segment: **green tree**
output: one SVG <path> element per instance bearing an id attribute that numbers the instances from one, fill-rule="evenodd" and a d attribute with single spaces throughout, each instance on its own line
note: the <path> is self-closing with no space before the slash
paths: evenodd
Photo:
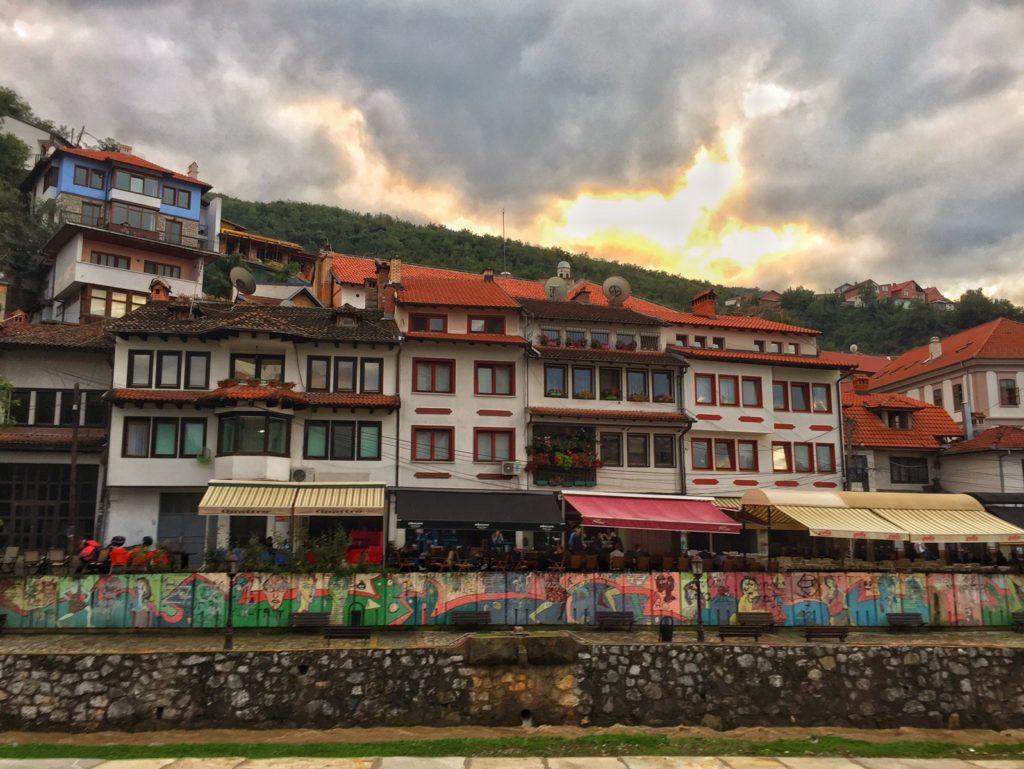
<path id="1" fill-rule="evenodd" d="M 801 287 L 786 289 L 781 295 L 781 305 L 786 311 L 802 313 L 807 311 L 815 299 L 814 291 Z"/>

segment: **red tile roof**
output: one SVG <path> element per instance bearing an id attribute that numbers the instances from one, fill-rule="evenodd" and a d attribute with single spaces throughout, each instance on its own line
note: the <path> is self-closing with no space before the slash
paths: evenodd
<path id="1" fill-rule="evenodd" d="M 486 281 L 482 277 L 453 280 L 449 278 L 430 277 L 409 275 L 403 271 L 401 287 L 397 295 L 397 300 L 400 304 L 407 305 L 447 306 L 477 308 L 518 309 L 518 303 L 493 281 Z"/>
<path id="2" fill-rule="evenodd" d="M 639 313 L 626 307 L 591 304 L 585 304 L 579 301 L 558 301 L 530 299 L 518 297 L 519 305 L 531 316 L 545 320 L 555 320 L 578 321 L 593 323 L 622 324 L 659 327 L 667 325 L 666 322 L 645 313 Z"/>
<path id="3" fill-rule="evenodd" d="M 943 408 L 897 394 L 865 394 L 848 392 L 843 394 L 843 414 L 854 423 L 850 440 L 856 447 L 935 450 L 944 445 L 942 438 L 960 437 L 963 431 Z M 892 429 L 882 418 L 880 413 L 886 410 L 912 410 L 911 429 Z"/>
<path id="4" fill-rule="evenodd" d="M 682 366 L 686 364 L 678 358 L 667 353 L 652 351 L 619 350 L 613 349 L 605 350 L 601 349 L 541 346 L 537 345 L 535 349 L 539 352 L 542 359 L 550 359 L 592 361 L 604 361 L 627 365 L 632 363 L 639 364 L 649 364 L 675 366 Z"/>
<path id="5" fill-rule="evenodd" d="M 1008 426 L 1001 426 L 986 430 L 971 439 L 959 442 L 948 447 L 944 453 L 948 454 L 954 454 L 987 451 L 1024 450 L 1024 429 Z"/>
<path id="6" fill-rule="evenodd" d="M 320 406 L 356 408 L 382 408 L 395 409 L 400 407 L 400 396 L 390 395 L 343 393 L 311 392 L 305 394 L 310 405 Z"/>
<path id="7" fill-rule="evenodd" d="M 310 404 L 304 394 L 294 392 L 285 388 L 268 385 L 239 385 L 220 387 L 212 391 L 200 393 L 200 397 L 196 399 L 197 404 L 204 405 L 231 404 L 239 402 L 253 402 L 258 401 L 270 404 L 279 404 L 284 407 L 303 407 Z"/>
<path id="8" fill-rule="evenodd" d="M 476 344 L 507 344 L 525 346 L 529 343 L 521 336 L 475 333 L 424 332 L 412 331 L 405 334 L 408 339 L 414 341 L 446 341 Z"/>
<path id="9" fill-rule="evenodd" d="M 952 302 L 947 298 L 935 287 L 925 287 L 924 292 L 926 301 L 930 303 L 941 302 Z"/>
<path id="10" fill-rule="evenodd" d="M 942 354 L 932 360 L 928 344 L 915 348 L 894 359 L 883 369 L 871 378 L 870 385 L 872 390 L 893 388 L 910 379 L 976 359 L 988 359 L 1024 361 L 1024 323 L 1000 318 L 948 337 L 941 341 Z"/>
<path id="11" fill-rule="evenodd" d="M 878 372 L 889 363 L 890 359 L 884 356 L 877 356 L 854 353 L 827 351 L 819 351 L 819 358 L 847 367 L 855 368 L 858 372 L 870 375 Z"/>
<path id="12" fill-rule="evenodd" d="M 9 320 L 0 325 L 0 347 L 22 347 L 52 350 L 76 350 L 102 352 L 111 352 L 114 347 L 114 337 L 106 331 L 106 324 L 102 322 L 75 324 L 48 322 L 34 324 L 13 322 Z"/>
<path id="13" fill-rule="evenodd" d="M 201 396 L 207 395 L 210 391 L 202 390 L 141 389 L 137 388 L 114 388 L 107 392 L 105 397 L 116 404 L 129 403 L 178 403 L 185 404 L 196 403 Z"/>
<path id="14" fill-rule="evenodd" d="M 641 422 L 679 422 L 690 421 L 686 415 L 677 411 L 668 412 L 660 411 L 645 411 L 633 410 L 627 411 L 596 409 L 582 409 L 539 407 L 530 407 L 529 412 L 535 416 L 566 417 L 594 420 L 625 420 Z"/>
<path id="15" fill-rule="evenodd" d="M 0 427 L 0 447 L 23 448 L 32 448 L 58 450 L 70 449 L 72 441 L 72 427 L 57 427 L 23 426 L 19 425 Z M 106 431 L 102 428 L 78 428 L 78 443 L 80 448 L 87 449 L 99 447 L 106 441 Z"/>
<path id="16" fill-rule="evenodd" d="M 673 346 L 669 347 L 669 351 L 678 353 L 687 359 L 718 360 L 741 363 L 764 364 L 805 368 L 834 369 L 848 368 L 847 365 L 817 356 L 791 355 L 775 353 L 764 353 L 752 351 L 724 350 Z"/>
<path id="17" fill-rule="evenodd" d="M 162 174 L 171 176 L 178 181 L 198 185 L 207 189 L 212 188 L 210 184 L 173 171 L 145 160 L 137 156 L 124 153 L 76 148 L 63 148 L 57 151 L 102 162 L 111 162 L 135 167 Z"/>

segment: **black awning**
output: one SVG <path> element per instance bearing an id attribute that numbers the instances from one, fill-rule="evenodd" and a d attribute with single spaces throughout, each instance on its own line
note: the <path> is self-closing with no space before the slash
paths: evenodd
<path id="1" fill-rule="evenodd" d="M 397 525 L 401 528 L 423 528 L 469 530 L 560 530 L 562 526 L 561 509 L 554 492 L 522 492 L 396 489 L 396 504 Z"/>
<path id="2" fill-rule="evenodd" d="M 983 504 L 988 512 L 1018 527 L 1024 528 L 1024 493 L 1008 493 L 978 492 L 969 494 Z"/>

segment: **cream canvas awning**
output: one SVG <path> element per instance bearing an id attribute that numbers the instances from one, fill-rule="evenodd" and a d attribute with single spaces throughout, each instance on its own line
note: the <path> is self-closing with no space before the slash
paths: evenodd
<path id="1" fill-rule="evenodd" d="M 351 516 L 383 514 L 385 505 L 385 484 L 348 484 L 326 483 L 320 484 L 277 482 L 215 481 L 210 482 L 197 511 L 203 515 L 280 516 L 284 515 Z"/>
<path id="2" fill-rule="evenodd" d="M 871 510 L 862 508 L 811 507 L 803 506 L 783 505 L 776 508 L 806 527 L 811 536 L 853 539 L 881 539 L 895 541 L 907 540 L 908 536 L 905 532 Z"/>
<path id="3" fill-rule="evenodd" d="M 878 513 L 909 533 L 910 541 L 939 543 L 1002 542 L 1024 542 L 1024 531 L 984 510 L 916 510 L 881 508 Z"/>
<path id="4" fill-rule="evenodd" d="M 295 502 L 295 514 L 301 516 L 360 516 L 383 515 L 385 507 L 385 484 L 325 484 L 303 484 L 298 487 Z"/>

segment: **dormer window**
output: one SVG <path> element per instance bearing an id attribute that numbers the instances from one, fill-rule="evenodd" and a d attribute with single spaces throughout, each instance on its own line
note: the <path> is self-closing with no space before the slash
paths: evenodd
<path id="1" fill-rule="evenodd" d="M 887 422 L 890 429 L 899 430 L 909 430 L 911 427 L 911 417 L 910 413 L 902 411 L 893 411 L 887 413 Z"/>
<path id="2" fill-rule="evenodd" d="M 764 353 L 766 350 L 766 342 L 763 340 L 755 340 L 754 342 L 755 350 L 758 352 Z"/>
<path id="3" fill-rule="evenodd" d="M 495 316 L 488 316 L 484 317 L 469 317 L 469 333 L 478 333 L 502 335 L 506 333 L 505 317 Z"/>
<path id="4" fill-rule="evenodd" d="M 610 333 L 603 331 L 590 331 L 591 341 L 591 347 L 595 349 L 608 349 L 610 345 Z"/>
<path id="5" fill-rule="evenodd" d="M 656 335 L 640 335 L 640 350 L 658 351 L 660 347 L 660 337 Z"/>
<path id="6" fill-rule="evenodd" d="M 783 352 L 782 343 L 780 342 L 770 342 L 770 353 L 780 354 Z"/>
<path id="7" fill-rule="evenodd" d="M 415 332 L 447 332 L 447 316 L 442 315 L 413 314 L 409 316 L 409 330 Z"/>
<path id="8" fill-rule="evenodd" d="M 554 328 L 542 328 L 541 333 L 540 344 L 550 346 L 558 346 L 561 342 L 561 333 L 560 329 Z"/>
<path id="9" fill-rule="evenodd" d="M 693 341 L 693 347 L 698 348 L 705 348 L 707 345 L 707 336 L 694 336 Z"/>
<path id="10" fill-rule="evenodd" d="M 584 347 L 586 344 L 586 332 L 581 330 L 568 330 L 565 332 L 566 342 L 566 346 L 571 347 Z"/>
<path id="11" fill-rule="evenodd" d="M 634 334 L 624 333 L 620 332 L 616 334 L 616 349 L 623 350 L 636 350 L 636 338 Z"/>
<path id="12" fill-rule="evenodd" d="M 712 340 L 711 349 L 721 350 L 725 350 L 725 341 L 724 337 L 713 337 Z"/>

